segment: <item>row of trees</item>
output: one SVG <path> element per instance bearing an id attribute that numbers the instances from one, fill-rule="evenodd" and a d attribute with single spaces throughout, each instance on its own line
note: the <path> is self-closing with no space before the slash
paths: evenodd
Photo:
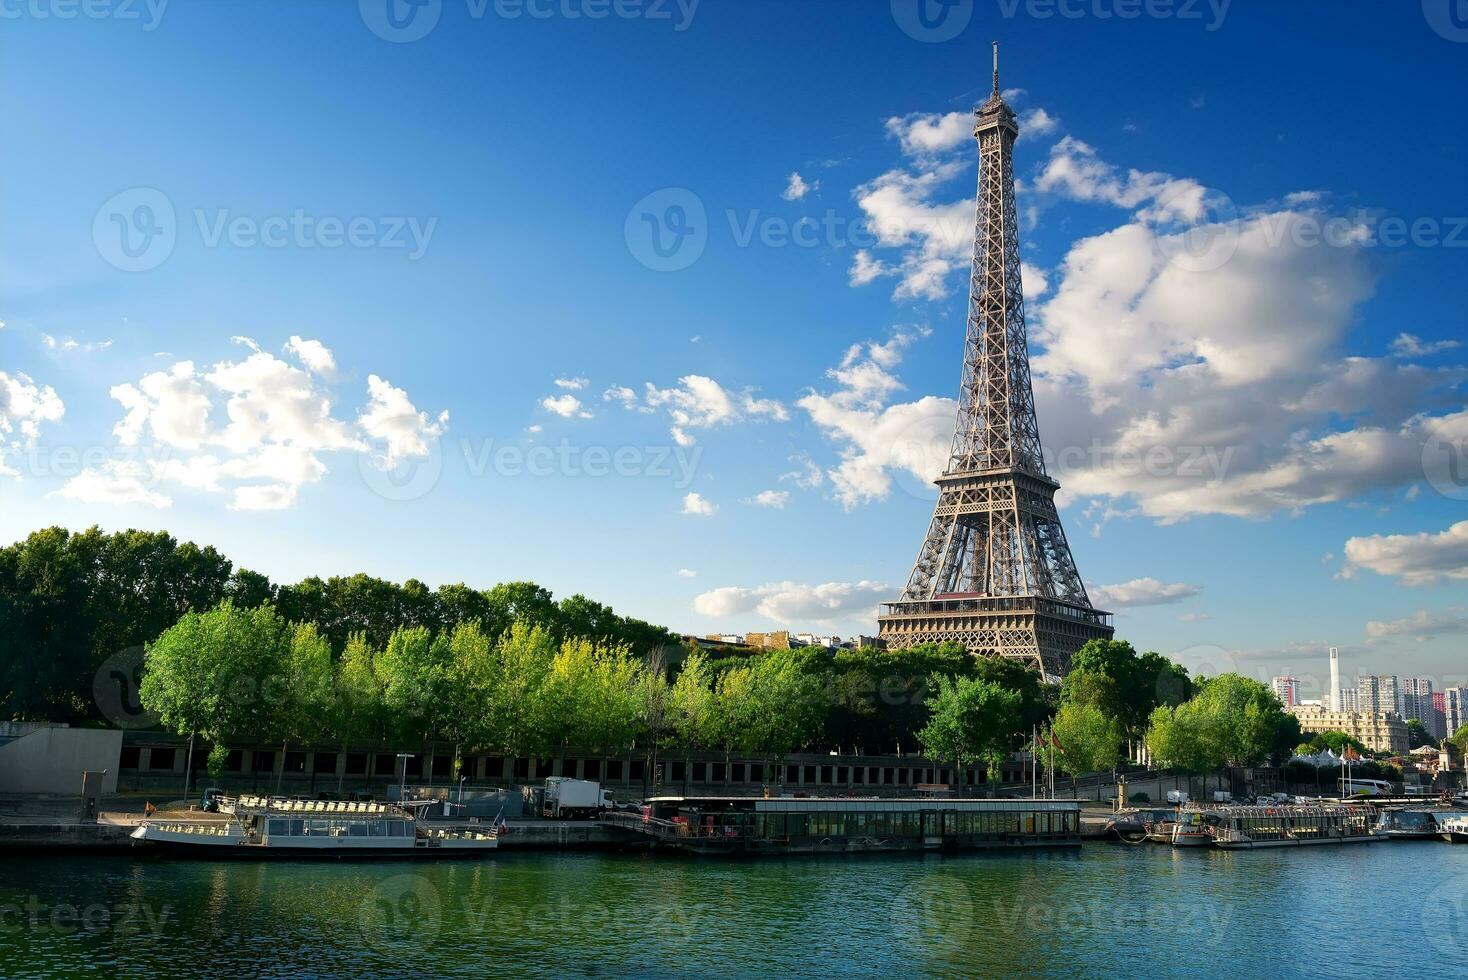
<path id="1" fill-rule="evenodd" d="M 268 737 L 284 744 L 327 743 L 415 744 L 435 740 L 520 754 L 544 754 L 566 744 L 617 752 L 639 736 L 647 705 L 668 698 L 656 688 L 667 682 L 628 647 L 578 638 L 559 640 L 545 625 L 518 621 L 496 638 L 474 620 L 437 633 L 420 626 L 398 628 L 378 647 L 363 632 L 350 636 L 338 655 L 317 625 L 291 623 L 270 605 L 246 609 L 227 601 L 212 611 L 186 614 L 148 648 L 140 690 L 141 704 L 173 732 L 211 742 L 210 769 L 218 772 L 232 742 Z"/>
<path id="2" fill-rule="evenodd" d="M 1154 759 L 1163 766 L 1201 774 L 1231 765 L 1248 765 L 1288 759 L 1301 736 L 1298 720 L 1287 712 L 1270 687 L 1230 672 L 1214 678 L 1191 679 L 1183 668 L 1155 653 L 1138 654 L 1130 645 L 1120 641 L 1089 642 L 1074 658 L 1072 670 L 1063 683 L 1048 743 L 1054 747 L 1064 768 L 1076 773 L 1114 770 L 1134 746 L 1145 745 Z"/>
<path id="3" fill-rule="evenodd" d="M 125 649 L 150 644 L 188 613 L 210 610 L 226 600 L 241 610 L 271 606 L 288 622 L 311 624 L 334 651 L 342 651 L 354 635 L 375 648 L 384 648 L 399 628 L 421 628 L 434 635 L 449 634 L 462 623 L 477 622 L 485 635 L 497 638 L 517 622 L 541 626 L 554 638 L 585 637 L 642 652 L 677 641 L 666 629 L 615 613 L 611 608 L 576 594 L 557 601 L 548 590 L 532 583 L 506 583 L 483 591 L 459 583 L 432 588 L 413 579 L 400 584 L 364 575 L 309 579 L 290 585 L 272 583 L 265 575 L 238 567 L 213 548 L 182 542 L 163 532 L 127 531 L 108 535 L 95 527 L 75 534 L 59 527 L 42 530 L 0 550 L 0 717 L 80 722 L 99 719 L 92 698 L 93 677 L 107 658 Z"/>
<path id="4" fill-rule="evenodd" d="M 228 601 L 205 613 L 187 613 L 147 649 L 140 692 L 142 705 L 172 731 L 212 743 L 211 763 L 221 765 L 231 743 L 265 738 L 289 744 L 417 744 L 432 740 L 519 755 L 545 755 L 568 746 L 619 754 L 640 739 L 651 754 L 661 746 L 777 757 L 806 746 L 878 750 L 922 748 L 937 758 L 997 763 L 1053 711 L 1047 692 L 1034 674 L 1009 661 L 977 661 L 957 648 L 919 648 L 901 652 L 788 650 L 736 655 L 662 647 L 642 656 L 623 643 L 557 635 L 543 624 L 521 619 L 496 636 L 475 619 L 435 632 L 421 626 L 400 626 L 379 646 L 365 633 L 352 633 L 339 649 L 315 623 L 294 623 L 272 606 L 243 607 Z"/>

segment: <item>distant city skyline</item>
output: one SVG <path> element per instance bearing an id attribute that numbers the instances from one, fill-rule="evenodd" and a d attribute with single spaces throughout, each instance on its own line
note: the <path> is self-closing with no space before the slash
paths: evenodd
<path id="1" fill-rule="evenodd" d="M 1095 606 L 1115 612 L 1117 636 L 1203 673 L 1298 677 L 1302 698 L 1328 685 L 1326 649 L 1340 647 L 1342 674 L 1431 677 L 1437 692 L 1468 681 L 1468 347 L 1468 249 L 1456 247 L 1467 146 L 1455 87 L 1464 51 L 1413 5 L 1236 5 L 1212 28 L 1180 18 L 1067 22 L 1017 14 L 938 39 L 893 15 L 891 4 L 700 3 L 674 19 L 473 18 L 454 3 L 417 39 L 364 19 L 356 4 L 286 4 L 266 18 L 240 4 L 168 4 L 157 24 L 19 16 L 5 21 L 6 227 L 0 246 L 0 540 L 13 541 L 43 526 L 165 529 L 281 581 L 358 572 L 438 584 L 531 580 L 694 635 L 773 630 L 874 635 L 877 604 L 898 594 L 927 521 L 955 415 L 976 168 L 970 109 L 988 93 L 991 38 L 1001 40 L 1006 98 L 1018 114 L 1017 193 L 1037 418 L 1071 547 Z"/>

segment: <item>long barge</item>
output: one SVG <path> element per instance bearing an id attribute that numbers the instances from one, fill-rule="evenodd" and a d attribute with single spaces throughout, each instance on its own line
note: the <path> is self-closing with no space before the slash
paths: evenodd
<path id="1" fill-rule="evenodd" d="M 658 845 L 700 855 L 779 855 L 1048 848 L 1081 846 L 1079 801 L 938 798 L 890 799 L 843 797 L 700 797 L 666 796 L 646 800 L 641 813 L 618 813 L 605 819 Z"/>

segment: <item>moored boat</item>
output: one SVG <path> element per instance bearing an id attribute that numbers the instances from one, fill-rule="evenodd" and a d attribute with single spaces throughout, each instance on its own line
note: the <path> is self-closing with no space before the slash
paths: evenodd
<path id="1" fill-rule="evenodd" d="M 1265 847 L 1366 843 L 1386 839 L 1372 834 L 1372 816 L 1368 808 L 1359 805 L 1320 805 L 1232 806 L 1206 812 L 1204 818 L 1217 847 L 1228 849 L 1249 849 Z"/>
<path id="2" fill-rule="evenodd" d="M 1468 843 L 1468 815 L 1457 815 L 1449 817 L 1437 819 L 1441 837 L 1450 843 Z"/>
<path id="3" fill-rule="evenodd" d="M 1428 809 L 1390 808 L 1381 812 L 1374 829 L 1375 833 L 1390 840 L 1434 840 L 1439 838 L 1442 833 L 1438 823 L 1439 816 L 1446 816 L 1451 812 Z"/>
<path id="4" fill-rule="evenodd" d="M 1205 811 L 1197 810 L 1184 810 L 1179 813 L 1171 828 L 1170 844 L 1175 847 L 1205 847 L 1214 844 L 1213 836 L 1205 819 Z"/>
<path id="5" fill-rule="evenodd" d="M 130 835 L 136 844 L 203 856 L 298 857 L 342 857 L 449 856 L 444 852 L 465 853 L 489 851 L 498 847 L 498 827 L 474 824 L 438 826 L 427 824 L 411 806 L 365 802 L 313 801 L 247 796 L 220 802 L 221 821 L 146 820 Z"/>

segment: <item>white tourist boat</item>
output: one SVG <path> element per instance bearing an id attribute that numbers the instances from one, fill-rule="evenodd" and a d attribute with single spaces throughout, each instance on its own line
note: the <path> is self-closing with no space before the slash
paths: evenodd
<path id="1" fill-rule="evenodd" d="M 1183 810 L 1178 813 L 1177 818 L 1171 826 L 1170 843 L 1175 847 L 1205 847 L 1214 845 L 1214 838 L 1205 819 L 1205 810 Z"/>
<path id="2" fill-rule="evenodd" d="M 1320 805 L 1228 806 L 1205 812 L 1205 822 L 1216 846 L 1228 849 L 1376 842 L 1386 838 L 1372 834 L 1374 818 L 1370 810 L 1361 806 L 1326 804 Z"/>
<path id="3" fill-rule="evenodd" d="M 1468 843 L 1468 815 L 1456 815 L 1448 817 L 1439 817 L 1437 822 L 1442 838 L 1451 843 Z"/>
<path id="4" fill-rule="evenodd" d="M 314 801 L 245 796 L 219 802 L 225 821 L 146 820 L 130 835 L 137 844 L 209 856 L 290 856 L 349 857 L 433 856 L 490 851 L 498 847 L 498 825 L 461 824 L 438 826 L 423 821 L 412 806 L 367 802 Z"/>

